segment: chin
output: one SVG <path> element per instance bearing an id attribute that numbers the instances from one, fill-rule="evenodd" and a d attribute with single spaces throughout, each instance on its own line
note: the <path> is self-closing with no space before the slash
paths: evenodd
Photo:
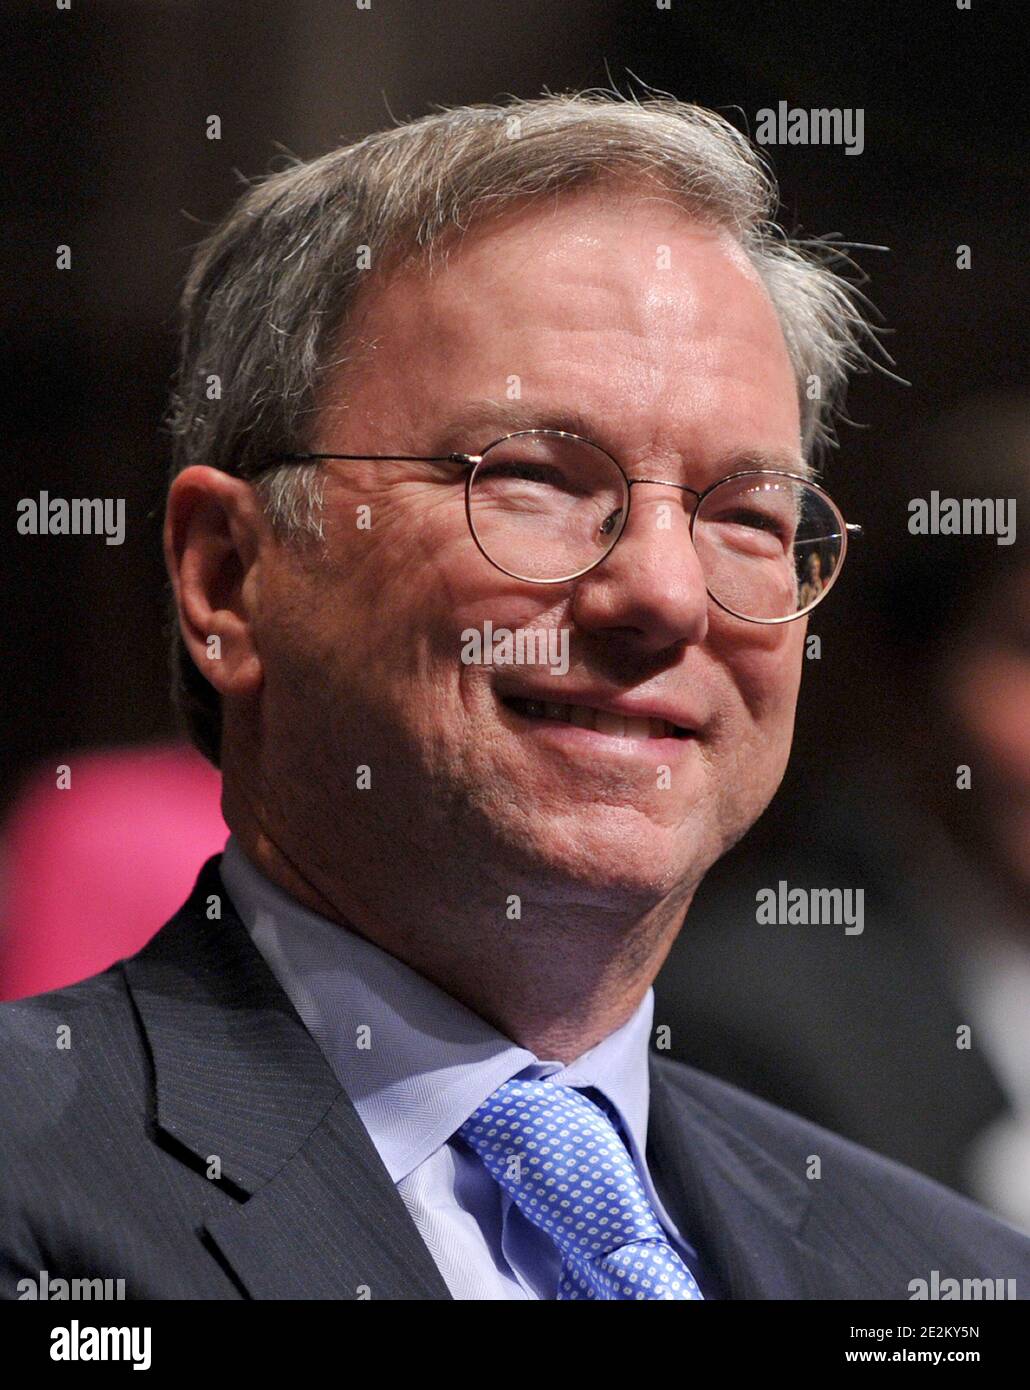
<path id="1" fill-rule="evenodd" d="M 579 901 L 595 895 L 600 908 L 612 907 L 617 899 L 643 910 L 660 902 L 684 884 L 693 886 L 719 855 L 686 835 L 684 825 L 665 827 L 638 813 L 627 827 L 624 817 L 608 817 L 600 824 L 596 815 L 570 816 L 538 827 L 527 837 L 524 830 L 517 837 L 522 863 L 520 867 L 530 878 L 547 880 L 552 891 L 569 890 Z"/>

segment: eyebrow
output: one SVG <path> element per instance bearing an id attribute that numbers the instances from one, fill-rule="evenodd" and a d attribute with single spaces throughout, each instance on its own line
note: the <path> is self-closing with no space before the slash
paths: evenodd
<path id="1" fill-rule="evenodd" d="M 478 400 L 463 406 L 436 432 L 441 449 L 453 449 L 459 444 L 471 445 L 478 449 L 509 433 L 525 429 L 553 429 L 575 434 L 597 443 L 618 460 L 619 452 L 608 447 L 597 421 L 574 409 L 528 409 L 521 403 Z M 708 466 L 716 478 L 743 471 L 786 471 L 814 480 L 816 472 L 804 459 L 799 451 L 780 449 L 771 450 L 742 448 L 728 451 L 712 460 Z M 500 432 L 486 437 L 493 429 Z"/>

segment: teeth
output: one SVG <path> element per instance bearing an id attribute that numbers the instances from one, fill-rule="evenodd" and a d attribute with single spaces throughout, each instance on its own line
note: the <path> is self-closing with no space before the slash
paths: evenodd
<path id="1" fill-rule="evenodd" d="M 654 718 L 628 717 L 577 705 L 560 704 L 556 702 L 525 699 L 511 701 L 525 716 L 570 723 L 577 727 L 594 730 L 606 735 L 637 740 L 678 736 L 676 727 L 665 720 Z"/>
<path id="2" fill-rule="evenodd" d="M 594 711 L 595 728 L 598 732 L 612 736 L 625 737 L 627 730 L 627 719 L 604 711 Z"/>

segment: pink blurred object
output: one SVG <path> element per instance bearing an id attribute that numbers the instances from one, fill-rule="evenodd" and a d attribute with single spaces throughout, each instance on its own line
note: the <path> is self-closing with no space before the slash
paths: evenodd
<path id="1" fill-rule="evenodd" d="M 221 774 L 186 744 L 82 752 L 68 755 L 33 773 L 11 809 L 3 832 L 0 889 L 0 999 L 13 999 L 54 989 L 98 973 L 116 960 L 137 951 L 184 902 L 205 859 L 223 848 L 229 833 L 220 813 Z M 65 791 L 57 788 L 57 768 L 63 763 L 71 769 L 71 784 Z"/>

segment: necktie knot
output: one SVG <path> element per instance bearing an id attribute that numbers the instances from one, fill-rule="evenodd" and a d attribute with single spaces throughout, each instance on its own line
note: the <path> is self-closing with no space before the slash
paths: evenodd
<path id="1" fill-rule="evenodd" d="M 649 1299 L 695 1299 L 701 1297 L 693 1278 L 671 1246 L 648 1200 L 630 1154 L 606 1112 L 580 1091 L 545 1080 L 512 1080 L 501 1085 L 470 1117 L 458 1132 L 528 1219 L 555 1242 L 563 1258 L 558 1298 Z"/>

